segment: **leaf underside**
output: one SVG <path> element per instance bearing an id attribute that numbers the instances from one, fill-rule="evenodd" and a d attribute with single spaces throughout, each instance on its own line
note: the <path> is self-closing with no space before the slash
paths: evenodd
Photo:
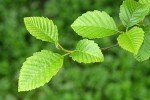
<path id="1" fill-rule="evenodd" d="M 118 30 L 114 21 L 107 13 L 103 12 L 101 12 L 96 10 L 94 11 L 90 11 L 77 18 L 73 24 L 71 26 L 76 33 L 81 36 L 84 37 L 91 39 L 98 38 L 102 38 L 104 37 L 113 35 L 117 33 L 118 31 Z"/>
<path id="2" fill-rule="evenodd" d="M 146 26 L 144 29 L 145 33 L 145 38 L 143 43 L 138 53 L 135 57 L 138 61 L 142 61 L 146 60 L 150 58 L 150 26 Z"/>
<path id="3" fill-rule="evenodd" d="M 79 41 L 76 47 L 76 50 L 69 56 L 72 57 L 73 60 L 78 62 L 81 63 L 91 63 L 98 62 L 102 62 L 104 59 L 103 55 L 100 49 L 96 43 L 94 43 L 94 41 L 86 39 L 82 39 L 84 40 Z"/>
<path id="4" fill-rule="evenodd" d="M 143 42 L 144 38 L 144 30 L 143 32 L 142 28 L 134 27 L 132 29 L 127 32 L 120 35 L 117 39 L 120 46 L 124 49 L 134 54 L 137 54 L 139 49 L 140 49 L 141 46 Z"/>
<path id="5" fill-rule="evenodd" d="M 145 4 L 142 4 L 133 0 L 125 0 L 122 5 L 121 4 L 119 16 L 124 26 L 129 27 L 130 27 L 144 20 L 145 16 L 148 14 L 149 10 L 149 6 Z"/>
<path id="6" fill-rule="evenodd" d="M 63 62 L 63 57 L 58 54 L 54 53 L 50 51 L 44 50 L 43 50 L 40 52 L 34 53 L 33 56 L 30 57 L 24 62 L 20 72 L 19 80 L 19 84 L 18 91 L 28 91 L 39 87 L 44 85 L 45 83 L 49 82 L 52 77 L 57 73 L 62 66 Z"/>
<path id="7" fill-rule="evenodd" d="M 50 21 L 48 18 L 40 17 L 25 17 L 24 20 L 27 30 L 31 33 L 30 34 L 38 39 L 43 40 L 41 41 L 53 42 L 57 42 L 58 40 L 58 31 L 56 25 L 54 25 L 54 24 L 51 19 Z"/>

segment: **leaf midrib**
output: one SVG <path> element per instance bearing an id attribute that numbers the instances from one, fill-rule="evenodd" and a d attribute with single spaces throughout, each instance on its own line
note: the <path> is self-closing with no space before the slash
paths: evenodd
<path id="1" fill-rule="evenodd" d="M 115 30 L 108 28 L 97 26 L 86 26 L 82 25 L 84 26 L 78 25 L 80 26 L 71 26 L 74 27 L 88 27 L 92 28 L 92 27 L 96 28 L 101 29 L 101 28 L 106 30 L 115 31 L 117 32 L 118 31 L 117 27 L 116 30 L 114 29 Z"/>
<path id="2" fill-rule="evenodd" d="M 128 22 L 129 27 L 133 25 L 131 24 L 130 23 L 132 22 L 131 19 L 134 18 L 135 13 L 143 6 L 142 4 L 138 6 L 135 8 L 135 10 L 129 19 L 129 23 Z"/>
<path id="3" fill-rule="evenodd" d="M 126 35 L 130 42 L 132 46 L 133 51 L 135 52 L 136 51 L 133 44 L 132 39 L 129 39 L 131 38 L 127 35 L 131 33 L 126 33 L 123 35 Z"/>
<path id="4" fill-rule="evenodd" d="M 90 54 L 90 53 L 79 50 L 75 50 L 75 51 L 83 53 L 91 56 L 96 57 L 100 59 L 100 57 Z"/>

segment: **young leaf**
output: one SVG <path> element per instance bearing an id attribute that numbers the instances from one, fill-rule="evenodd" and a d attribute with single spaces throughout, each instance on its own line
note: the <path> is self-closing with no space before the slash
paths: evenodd
<path id="1" fill-rule="evenodd" d="M 25 20 L 24 21 L 27 29 L 30 33 L 30 34 L 38 39 L 49 42 L 57 42 L 58 40 L 58 33 L 57 26 L 53 24 L 52 20 L 47 19 L 49 18 L 39 17 L 27 17 L 23 19 Z"/>
<path id="2" fill-rule="evenodd" d="M 150 0 L 140 0 L 138 1 L 142 4 L 147 4 L 149 7 L 149 12 L 150 10 Z"/>
<path id="3" fill-rule="evenodd" d="M 140 49 L 138 53 L 135 57 L 138 61 L 142 61 L 146 60 L 150 58 L 150 26 L 146 26 L 144 29 L 145 33 L 145 38 L 143 44 Z"/>
<path id="4" fill-rule="evenodd" d="M 98 62 L 102 62 L 104 59 L 103 55 L 100 49 L 96 43 L 94 43 L 94 41 L 86 39 L 79 41 L 76 47 L 76 50 L 69 56 L 72 57 L 73 60 L 78 62 L 80 63 L 84 62 L 82 63 L 91 63 Z"/>
<path id="5" fill-rule="evenodd" d="M 22 68 L 20 72 L 19 80 L 19 84 L 18 91 L 26 91 L 34 89 L 44 85 L 46 83 L 50 81 L 53 76 L 57 73 L 62 66 L 63 62 L 63 57 L 61 55 L 54 53 L 50 51 L 44 50 L 43 50 L 40 52 L 34 53 L 33 56 L 32 56 L 28 58 L 27 59 L 23 64 Z"/>
<path id="6" fill-rule="evenodd" d="M 121 35 L 117 38 L 119 45 L 124 49 L 132 53 L 137 54 L 139 49 L 141 46 L 143 42 L 144 38 L 144 32 L 141 28 L 137 27 L 133 27 L 132 29 L 125 33 Z"/>
<path id="7" fill-rule="evenodd" d="M 142 4 L 133 0 L 125 0 L 122 5 L 121 4 L 119 16 L 124 26 L 129 27 L 130 27 L 138 23 L 143 20 L 144 20 L 145 16 L 148 14 L 149 10 L 149 6 L 145 4 Z"/>
<path id="8" fill-rule="evenodd" d="M 90 38 L 88 39 L 100 38 L 113 35 L 117 33 L 118 31 L 118 30 L 114 21 L 107 13 L 103 12 L 101 12 L 96 10 L 94 11 L 90 11 L 84 14 L 75 20 L 75 21 L 71 26 L 77 34 L 83 37 Z"/>

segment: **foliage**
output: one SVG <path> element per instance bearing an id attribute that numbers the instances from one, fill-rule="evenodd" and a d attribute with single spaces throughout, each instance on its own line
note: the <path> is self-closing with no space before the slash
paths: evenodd
<path id="1" fill-rule="evenodd" d="M 57 42 L 58 40 L 58 31 L 56 25 L 54 25 L 52 21 L 46 18 L 40 17 L 36 17 L 32 18 L 24 18 L 24 21 L 29 32 L 38 39 L 40 39 L 44 41 L 51 42 Z"/>
<path id="2" fill-rule="evenodd" d="M 44 85 L 45 83 L 49 82 L 49 81 L 58 71 L 61 67 L 63 63 L 63 57 L 61 55 L 57 54 L 54 53 L 46 50 L 42 50 L 44 51 L 38 52 L 33 54 L 33 56 L 28 58 L 26 62 L 24 62 L 20 73 L 19 82 L 19 87 L 18 91 L 24 91 L 31 90 Z"/>
<path id="3" fill-rule="evenodd" d="M 147 4 L 142 4 L 133 0 L 125 0 L 121 6 L 120 9 L 120 13 L 119 15 L 122 22 L 124 26 L 129 27 L 130 27 L 138 23 L 143 20 L 144 20 L 144 17 L 148 14 L 149 10 L 149 5 Z"/>
<path id="4" fill-rule="evenodd" d="M 102 38 L 108 36 L 110 36 L 116 34 L 118 30 L 114 21 L 106 12 L 102 12 L 98 11 L 95 10 L 95 11 L 88 12 L 79 17 L 75 22 L 71 25 L 72 27 L 76 32 L 77 33 L 82 36 L 88 38 L 92 39 L 95 38 Z"/>
<path id="5" fill-rule="evenodd" d="M 136 54 L 136 59 L 140 61 L 142 61 L 146 60 L 150 58 L 150 49 L 149 51 L 150 45 L 150 41 L 149 43 L 150 37 L 150 27 L 148 26 L 146 26 L 145 28 L 144 26 L 145 36 L 144 42 L 137 55 Z"/>
<path id="6" fill-rule="evenodd" d="M 126 50 L 136 55 L 137 55 L 142 44 L 144 39 L 144 33 L 143 29 L 137 26 L 136 25 L 140 23 L 140 21 L 144 20 L 145 16 L 148 14 L 149 10 L 149 5 L 147 4 L 142 4 L 133 0 L 125 0 L 121 6 L 120 9 L 120 18 L 122 22 L 126 29 L 126 31 L 122 30 L 117 31 L 119 30 L 118 29 L 113 19 L 105 12 L 96 11 L 87 12 L 81 16 L 71 25 L 74 30 L 80 35 L 89 39 L 100 38 L 113 35 L 117 33 L 121 33 L 117 39 L 120 46 Z M 89 63 L 102 62 L 104 58 L 102 53 L 98 45 L 92 40 L 84 39 L 78 42 L 76 49 L 72 51 L 65 49 L 59 44 L 58 39 L 58 32 L 57 28 L 53 23 L 53 22 L 46 18 L 40 17 L 27 17 L 29 18 L 25 18 L 25 24 L 29 32 L 35 37 L 41 40 L 50 42 L 54 42 L 57 48 L 67 53 L 62 56 L 63 57 L 70 55 L 74 61 L 76 61 L 80 63 Z M 22 68 L 20 72 L 19 83 L 18 91 L 26 91 L 31 90 L 43 85 L 49 81 L 56 73 L 61 68 L 63 60 L 58 60 L 58 59 L 59 58 L 52 55 L 54 54 L 49 51 L 43 51 L 40 53 L 36 53 L 33 57 L 29 57 L 25 63 L 24 63 Z M 49 59 L 54 59 L 54 63 L 53 60 L 46 61 Z M 60 55 L 59 59 L 62 57 Z M 130 30 L 127 29 L 130 28 Z M 139 52 L 142 53 L 144 52 Z"/>
<path id="7" fill-rule="evenodd" d="M 57 0 L 18 0 L 0 0 L 0 10 L 1 14 L 0 19 L 0 65 L 1 68 L 0 73 L 0 100 L 47 100 L 47 98 L 54 100 L 104 100 L 116 100 L 121 98 L 121 100 L 149 100 L 150 96 L 150 77 L 149 75 L 150 71 L 149 64 L 150 66 L 149 60 L 140 63 L 133 59 L 132 55 L 121 50 L 116 48 L 111 49 L 108 51 L 102 51 L 105 56 L 105 63 L 89 64 L 81 64 L 73 62 L 69 57 L 65 58 L 64 61 L 65 61 L 63 66 L 56 76 L 52 78 L 51 82 L 40 88 L 29 92 L 17 93 L 17 86 L 18 76 L 20 68 L 26 57 L 31 56 L 34 52 L 41 51 L 41 49 L 51 50 L 60 53 L 53 44 L 48 44 L 35 39 L 28 34 L 24 27 L 23 20 L 22 18 L 28 16 L 45 16 L 53 20 L 53 21 L 57 26 L 59 30 L 59 39 L 64 47 L 70 49 L 75 48 L 75 44 L 82 38 L 75 35 L 69 26 L 73 22 L 75 18 L 89 10 L 91 11 L 95 9 L 99 10 L 103 10 L 111 15 L 119 26 L 120 22 L 118 19 L 119 6 L 123 0 L 90 0 L 87 2 L 80 0 L 59 0 L 59 4 Z M 101 48 L 106 47 L 109 45 L 112 45 L 116 43 L 115 36 L 110 36 L 112 37 L 101 39 L 96 39 L 95 42 L 99 44 Z M 144 21 L 147 24 L 149 24 L 149 14 Z"/>
<path id="8" fill-rule="evenodd" d="M 143 42 L 144 38 L 144 32 L 141 28 L 135 27 L 133 27 L 133 28 L 125 33 L 120 35 L 117 40 L 118 40 L 119 45 L 123 48 L 135 54 L 137 54 L 139 50 L 139 49 L 141 46 Z"/>
<path id="9" fill-rule="evenodd" d="M 81 63 L 81 62 L 86 63 L 98 62 L 102 62 L 104 59 L 103 55 L 100 49 L 97 44 L 90 40 L 86 39 L 79 41 L 76 48 L 74 52 L 70 54 L 72 55 L 69 56 L 71 56 L 73 60 L 78 62 Z"/>

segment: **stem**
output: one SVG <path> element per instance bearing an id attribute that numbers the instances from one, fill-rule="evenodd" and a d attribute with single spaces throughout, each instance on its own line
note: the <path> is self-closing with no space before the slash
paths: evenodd
<path id="1" fill-rule="evenodd" d="M 68 53 L 72 53 L 73 51 L 68 50 L 64 48 L 58 43 L 56 44 L 56 48 Z"/>
<path id="2" fill-rule="evenodd" d="M 64 57 L 71 54 L 72 53 L 67 53 L 62 56 Z"/>
<path id="3" fill-rule="evenodd" d="M 116 44 L 105 48 L 101 48 L 102 51 L 109 50 L 107 49 L 113 48 L 118 46 L 119 44 L 118 43 Z"/>

